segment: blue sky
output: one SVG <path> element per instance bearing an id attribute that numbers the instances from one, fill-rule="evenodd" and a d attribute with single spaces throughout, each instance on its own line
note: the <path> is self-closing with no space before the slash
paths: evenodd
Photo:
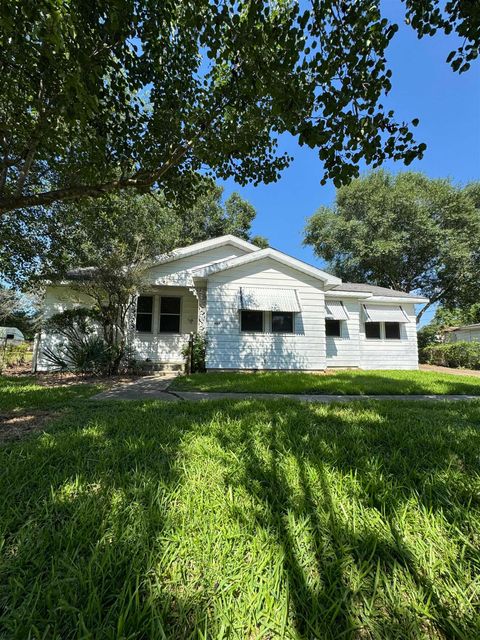
<path id="1" fill-rule="evenodd" d="M 413 162 L 409 169 L 420 170 L 431 177 L 448 177 L 460 184 L 480 178 L 480 64 L 474 64 L 468 73 L 456 75 L 444 61 L 456 44 L 456 39 L 437 34 L 432 38 L 418 39 L 414 31 L 404 23 L 404 5 L 398 0 L 383 0 L 383 9 L 386 16 L 398 23 L 400 27 L 387 52 L 389 65 L 393 73 L 393 89 L 384 103 L 395 110 L 398 118 L 409 121 L 418 116 L 420 123 L 415 131 L 416 139 L 427 144 L 427 150 L 422 161 Z M 321 267 L 323 262 L 315 257 L 311 249 L 302 245 L 302 233 L 306 218 L 313 214 L 319 206 L 332 204 L 336 190 L 331 182 L 321 187 L 322 164 L 315 151 L 298 145 L 293 138 L 284 136 L 280 142 L 280 150 L 285 150 L 295 159 L 276 184 L 241 187 L 231 180 L 224 183 L 226 196 L 233 191 L 237 191 L 257 208 L 257 216 L 253 229 L 254 234 L 266 235 L 272 246 Z M 402 163 L 386 163 L 384 167 L 395 172 L 405 170 Z M 425 316 L 427 322 L 432 314 L 427 312 Z"/>

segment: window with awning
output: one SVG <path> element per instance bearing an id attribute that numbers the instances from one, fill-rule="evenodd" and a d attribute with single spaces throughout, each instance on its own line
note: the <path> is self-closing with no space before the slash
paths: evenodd
<path id="1" fill-rule="evenodd" d="M 243 311 L 261 311 L 288 312 L 297 313 L 301 311 L 297 293 L 295 289 L 265 288 L 255 288 L 241 287 L 239 294 L 239 309 Z"/>
<path id="2" fill-rule="evenodd" d="M 325 315 L 326 319 L 331 320 L 348 320 L 348 314 L 342 301 L 325 300 Z"/>
<path id="3" fill-rule="evenodd" d="M 365 322 L 390 322 L 405 323 L 409 322 L 409 318 L 401 306 L 397 305 L 382 305 L 364 304 L 363 307 L 365 315 Z"/>

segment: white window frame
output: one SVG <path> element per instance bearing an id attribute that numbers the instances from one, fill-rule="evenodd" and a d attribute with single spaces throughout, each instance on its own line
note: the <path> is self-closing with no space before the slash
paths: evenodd
<path id="1" fill-rule="evenodd" d="M 155 302 L 156 295 L 147 293 L 143 293 L 138 295 L 137 302 L 137 307 L 135 310 L 135 323 L 139 315 L 147 315 L 151 316 L 151 329 L 148 331 L 140 330 L 135 327 L 136 334 L 147 335 L 153 335 L 155 328 Z M 148 313 L 146 312 L 138 312 L 138 297 L 150 297 L 152 300 L 152 311 Z"/>
<path id="2" fill-rule="evenodd" d="M 176 335 L 174 336 L 182 335 L 182 320 L 183 300 L 183 296 L 179 295 L 160 294 L 158 297 L 158 335 Z M 180 308 L 178 314 L 168 313 L 163 313 L 163 315 L 161 310 L 162 306 L 161 302 L 162 298 L 176 298 L 180 300 Z M 161 331 L 161 319 L 162 315 L 167 316 L 172 316 L 179 317 L 179 327 L 178 331 Z"/>

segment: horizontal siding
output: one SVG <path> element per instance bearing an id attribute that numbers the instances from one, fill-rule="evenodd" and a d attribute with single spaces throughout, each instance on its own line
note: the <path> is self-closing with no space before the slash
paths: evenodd
<path id="1" fill-rule="evenodd" d="M 418 369 L 418 357 L 416 323 L 415 309 L 413 305 L 408 305 L 402 304 L 403 309 L 407 314 L 410 322 L 401 324 L 401 340 L 367 340 L 365 337 L 364 324 L 362 320 L 360 323 L 360 343 L 361 365 L 362 369 Z"/>
<path id="2" fill-rule="evenodd" d="M 188 286 L 192 284 L 191 276 L 189 270 L 206 266 L 212 263 L 245 255 L 248 251 L 229 245 L 223 245 L 206 251 L 152 267 L 146 273 L 146 280 L 151 283 L 157 285 L 173 285 Z"/>
<path id="3" fill-rule="evenodd" d="M 341 337 L 326 336 L 326 349 L 327 367 L 360 367 L 360 361 L 359 326 L 360 318 L 360 305 L 358 301 L 347 299 L 342 301 L 348 314 L 348 319 L 341 321 Z"/>
<path id="4" fill-rule="evenodd" d="M 466 329 L 453 332 L 449 332 L 446 334 L 447 338 L 447 342 L 468 341 L 466 342 L 480 341 L 480 329 L 472 329 L 468 330 Z"/>
<path id="5" fill-rule="evenodd" d="M 316 370 L 325 368 L 324 299 L 320 281 L 297 272 L 288 267 L 280 266 L 269 258 L 210 276 L 207 289 L 207 332 L 208 336 L 207 369 L 263 369 Z M 240 329 L 240 313 L 238 309 L 238 294 L 240 286 L 278 288 L 296 288 L 302 312 L 295 314 L 295 330 L 293 334 L 254 333 L 242 333 Z M 267 328 L 269 325 L 269 315 L 267 311 Z"/>
<path id="6" fill-rule="evenodd" d="M 198 322 L 198 301 L 190 290 L 179 287 L 159 287 L 147 292 L 154 293 L 153 318 L 153 333 L 136 333 L 133 343 L 134 356 L 139 360 L 144 361 L 148 359 L 154 362 L 176 363 L 183 361 L 182 350 L 188 340 L 190 332 L 196 331 Z M 181 296 L 180 334 L 159 334 L 160 312 L 160 299 L 162 295 L 169 296 Z"/>
<path id="7" fill-rule="evenodd" d="M 154 362 L 177 363 L 183 361 L 182 350 L 188 339 L 190 332 L 196 331 L 198 322 L 198 303 L 196 298 L 190 290 L 180 287 L 158 287 L 146 290 L 143 293 L 154 295 L 153 322 L 153 333 L 136 333 L 132 344 L 134 357 L 140 361 L 150 360 Z M 45 318 L 72 308 L 91 305 L 91 299 L 67 287 L 47 287 L 44 306 Z M 159 334 L 159 321 L 160 299 L 161 295 L 181 296 L 181 311 L 180 334 Z M 47 347 L 56 350 L 63 340 L 58 336 L 47 335 L 44 331 L 40 337 L 37 364 L 38 371 L 47 371 L 53 368 L 51 364 L 45 357 L 44 351 Z"/>

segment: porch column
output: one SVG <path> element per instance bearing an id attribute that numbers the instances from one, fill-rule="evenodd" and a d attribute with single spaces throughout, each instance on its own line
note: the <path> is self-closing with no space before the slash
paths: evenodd
<path id="1" fill-rule="evenodd" d="M 194 287 L 190 289 L 198 300 L 198 317 L 197 332 L 201 334 L 205 334 L 207 325 L 206 322 L 206 309 L 207 291 L 206 287 Z"/>

